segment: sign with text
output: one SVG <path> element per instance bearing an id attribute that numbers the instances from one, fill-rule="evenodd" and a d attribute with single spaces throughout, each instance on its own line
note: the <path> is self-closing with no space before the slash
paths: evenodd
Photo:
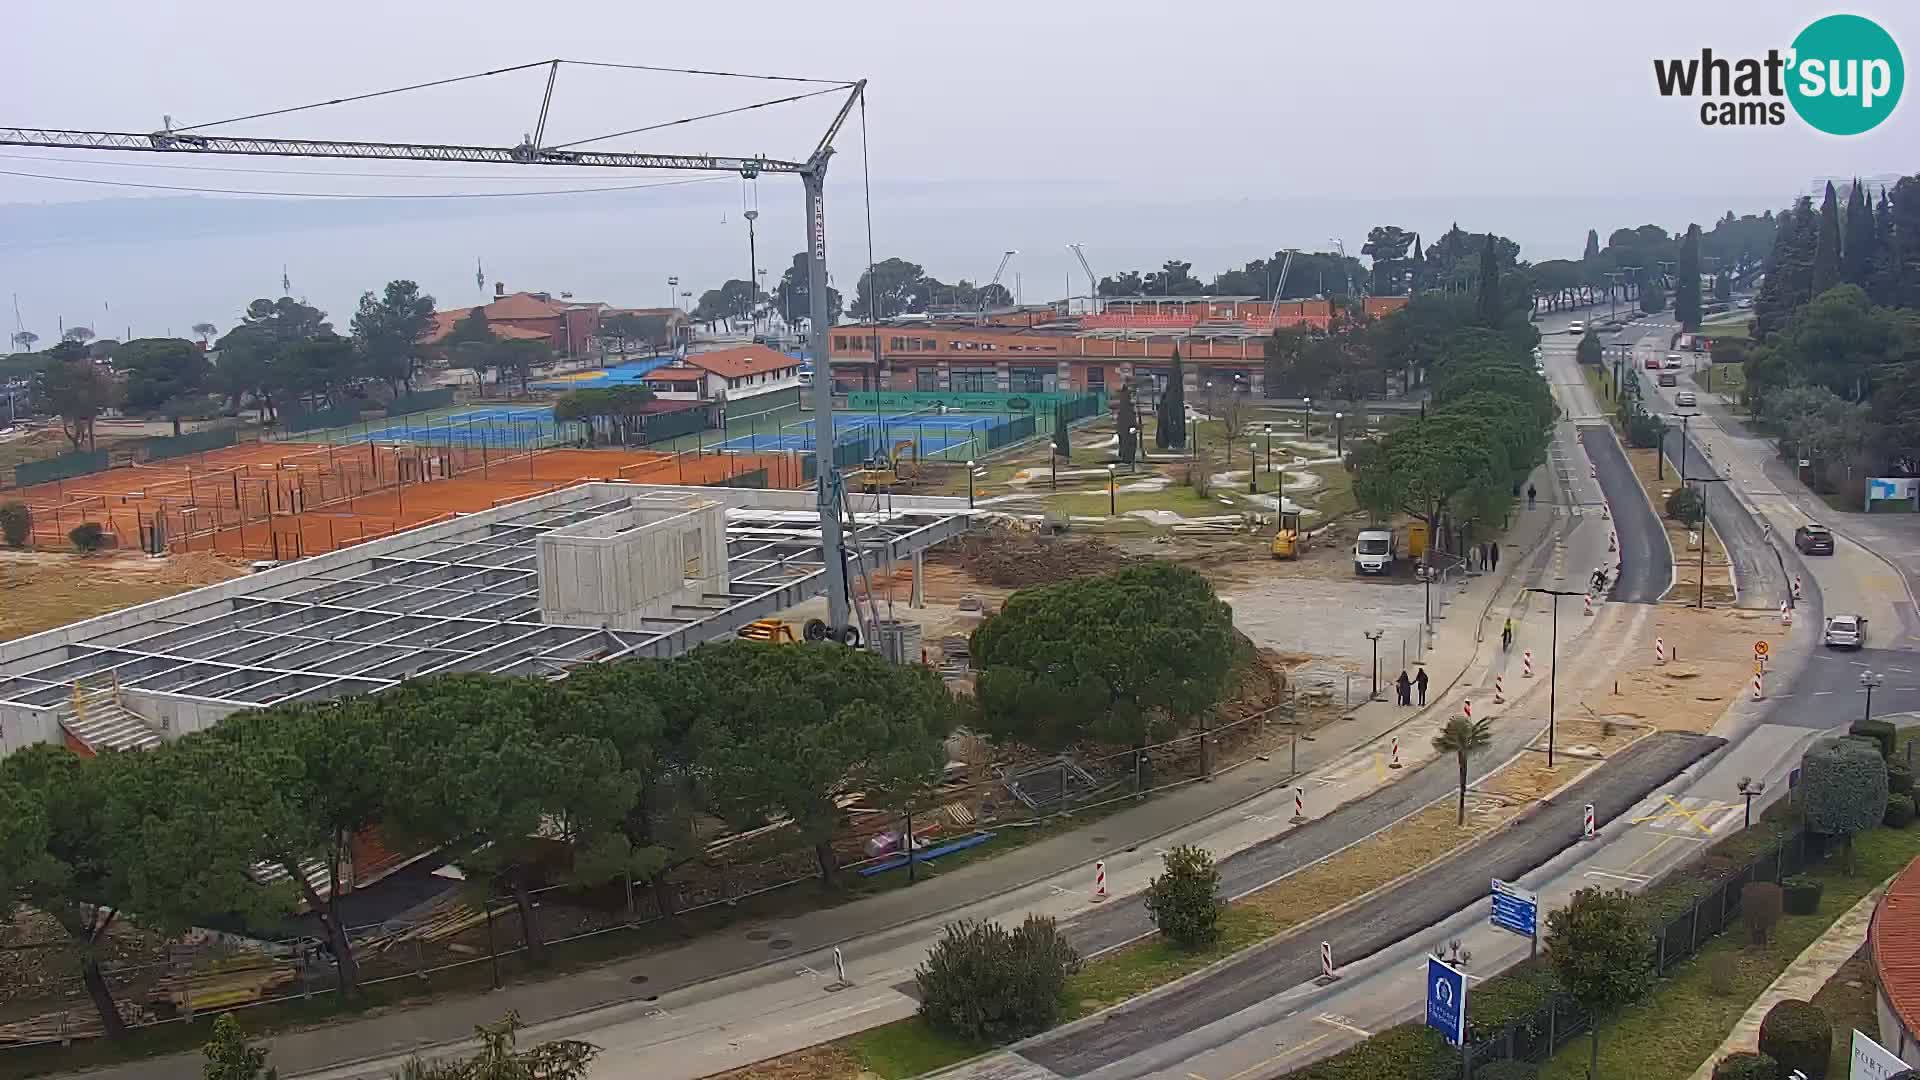
<path id="1" fill-rule="evenodd" d="M 1492 879 L 1490 924 L 1496 928 L 1507 930 L 1531 938 L 1537 933 L 1539 901 L 1536 894 L 1499 879 Z"/>
<path id="2" fill-rule="evenodd" d="M 1442 1033 L 1450 1045 L 1460 1046 L 1464 1038 L 1464 1023 L 1466 1012 L 1467 979 L 1464 972 L 1435 957 L 1429 957 L 1427 966 L 1426 1025 Z"/>
<path id="3" fill-rule="evenodd" d="M 1882 1080 L 1909 1068 L 1901 1059 L 1855 1028 L 1852 1034 L 1849 1080 Z"/>

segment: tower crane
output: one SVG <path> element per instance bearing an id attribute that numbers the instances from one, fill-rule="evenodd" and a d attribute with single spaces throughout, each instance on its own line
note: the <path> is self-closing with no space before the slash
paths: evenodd
<path id="1" fill-rule="evenodd" d="M 1085 255 L 1081 243 L 1076 242 L 1066 245 L 1075 255 L 1087 277 L 1089 284 L 1089 314 L 1098 314 L 1099 305 L 1096 278 Z"/>
<path id="2" fill-rule="evenodd" d="M 1285 250 L 1285 256 L 1272 298 L 1271 303 L 1277 307 L 1284 295 L 1284 288 L 1297 253 L 1297 249 L 1290 248 Z"/>
<path id="3" fill-rule="evenodd" d="M 761 104 L 765 106 L 842 91 L 846 95 L 821 138 L 803 161 L 762 156 L 654 153 L 581 149 L 584 144 L 651 129 L 646 127 L 562 145 L 545 145 L 544 134 L 560 60 L 544 60 L 417 86 L 392 89 L 234 119 L 253 119 L 507 72 L 546 68 L 548 77 L 535 131 L 511 146 L 227 136 L 200 132 L 228 121 L 177 127 L 168 116 L 159 130 L 143 133 L 0 126 L 0 145 L 41 148 L 149 153 L 394 160 L 733 173 L 752 181 L 763 173 L 796 175 L 802 180 L 806 223 L 811 330 L 810 351 L 825 376 L 830 372 L 824 183 L 835 137 L 864 98 L 865 81 L 797 80 L 825 86 Z M 816 377 L 811 387 L 816 436 L 816 498 L 831 632 L 843 641 L 855 641 L 858 628 L 850 624 L 850 596 L 843 530 L 843 483 L 833 458 L 831 377 Z"/>
<path id="4" fill-rule="evenodd" d="M 986 289 L 981 290 L 980 303 L 981 310 L 984 312 L 987 308 L 989 292 L 1000 283 L 1002 276 L 1012 257 L 1019 253 L 1014 249 L 1009 249 L 1004 251 L 1001 259 Z"/>

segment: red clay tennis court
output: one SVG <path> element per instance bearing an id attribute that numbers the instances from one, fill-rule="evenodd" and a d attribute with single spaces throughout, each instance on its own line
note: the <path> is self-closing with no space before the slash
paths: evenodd
<path id="1" fill-rule="evenodd" d="M 32 516 L 31 545 L 52 550 L 70 546 L 69 531 L 86 521 L 101 524 L 112 546 L 153 551 L 210 551 L 238 557 L 286 559 L 325 552 L 404 529 L 593 479 L 662 484 L 798 487 L 804 483 L 801 455 L 558 449 L 505 452 L 484 447 L 451 447 L 247 443 L 155 464 L 130 465 L 6 493 L 26 504 Z"/>

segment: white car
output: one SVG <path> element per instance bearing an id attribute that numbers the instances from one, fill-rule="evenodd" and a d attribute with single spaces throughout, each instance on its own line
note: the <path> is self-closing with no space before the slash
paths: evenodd
<path id="1" fill-rule="evenodd" d="M 1675 399 L 1676 405 L 1684 407 L 1694 407 L 1697 403 L 1696 396 L 1693 391 L 1681 391 L 1676 394 Z"/>
<path id="2" fill-rule="evenodd" d="M 1581 334 L 1585 332 L 1585 322 L 1577 319 L 1569 323 L 1566 333 L 1571 334 Z"/>
<path id="3" fill-rule="evenodd" d="M 1850 614 L 1830 616 L 1826 621 L 1823 640 L 1826 647 L 1859 649 L 1864 646 L 1864 638 L 1867 619 L 1862 616 Z"/>
<path id="4" fill-rule="evenodd" d="M 1678 353 L 1667 353 L 1664 359 L 1664 367 L 1671 370 L 1675 369 L 1679 369 L 1683 367 L 1683 357 Z"/>

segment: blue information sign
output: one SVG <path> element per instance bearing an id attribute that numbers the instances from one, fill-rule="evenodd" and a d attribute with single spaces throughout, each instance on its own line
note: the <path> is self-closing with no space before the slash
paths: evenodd
<path id="1" fill-rule="evenodd" d="M 1427 966 L 1426 1025 L 1441 1032 L 1450 1045 L 1460 1046 L 1464 1038 L 1464 1023 L 1466 1012 L 1467 979 L 1464 972 L 1437 958 L 1429 957 Z"/>
<path id="2" fill-rule="evenodd" d="M 1537 934 L 1539 902 L 1537 894 L 1525 890 L 1499 879 L 1492 879 L 1490 922 L 1492 926 L 1532 938 Z"/>

